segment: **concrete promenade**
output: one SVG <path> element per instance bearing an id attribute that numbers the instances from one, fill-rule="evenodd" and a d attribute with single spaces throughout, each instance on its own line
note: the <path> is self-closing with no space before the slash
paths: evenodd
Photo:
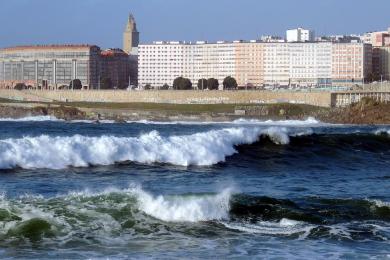
<path id="1" fill-rule="evenodd" d="M 98 91 L 100 90 L 62 90 L 58 91 L 48 90 L 28 90 L 20 91 L 16 90 L 0 89 L 0 98 L 10 99 L 20 101 L 51 102 L 101 102 L 124 103 L 158 103 L 181 104 L 249 104 L 282 103 L 305 104 L 326 107 L 342 107 L 359 101 L 364 97 L 370 97 L 382 102 L 390 102 L 390 90 L 363 90 L 351 91 L 329 92 L 303 92 L 281 91 L 276 92 L 272 91 L 187 91 L 173 91 L 169 90 L 159 91 L 136 91 L 114 90 Z"/>

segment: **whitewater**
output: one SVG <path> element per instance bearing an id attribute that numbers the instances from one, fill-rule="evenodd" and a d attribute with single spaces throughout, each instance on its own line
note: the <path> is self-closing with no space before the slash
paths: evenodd
<path id="1" fill-rule="evenodd" d="M 228 122 L 161 122 L 65 121 L 49 117 L 0 120 L 0 226 L 0 259 L 211 259 L 257 259 L 261 258 L 296 259 L 385 259 L 390 253 L 390 196 L 389 192 L 390 126 L 361 126 L 325 124 L 314 119 L 303 120 L 265 121 L 245 119 Z"/>
<path id="2" fill-rule="evenodd" d="M 162 137 L 156 130 L 136 137 L 119 137 L 111 136 L 91 137 L 79 135 L 68 137 L 54 137 L 43 135 L 36 137 L 24 137 L 20 139 L 8 139 L 0 140 L 0 169 L 11 169 L 17 167 L 28 169 L 37 168 L 63 169 L 70 166 L 77 167 L 87 167 L 91 165 L 108 165 L 116 163 L 129 161 L 143 163 L 166 163 L 183 166 L 195 165 L 200 166 L 207 166 L 226 161 L 226 156 L 231 156 L 237 152 L 234 146 L 254 143 L 262 136 L 266 136 L 277 144 L 284 145 L 289 143 L 289 135 L 305 134 L 305 132 L 290 132 L 285 128 L 276 127 L 264 128 L 228 128 L 190 135 Z"/>

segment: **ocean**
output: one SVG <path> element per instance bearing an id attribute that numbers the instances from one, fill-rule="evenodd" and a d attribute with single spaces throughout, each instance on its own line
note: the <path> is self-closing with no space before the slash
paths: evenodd
<path id="1" fill-rule="evenodd" d="M 0 259 L 331 259 L 390 259 L 390 126 L 358 126 L 325 124 L 312 119 L 304 121 L 273 121 L 241 120 L 217 123 L 171 122 L 154 122 L 144 121 L 127 123 L 78 121 L 66 122 L 50 117 L 32 117 L 18 120 L 0 119 Z"/>

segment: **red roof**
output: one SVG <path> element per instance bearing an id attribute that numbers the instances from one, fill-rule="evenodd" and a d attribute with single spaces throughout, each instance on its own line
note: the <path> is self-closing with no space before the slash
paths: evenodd
<path id="1" fill-rule="evenodd" d="M 101 52 L 101 56 L 127 56 L 129 55 L 122 50 L 120 49 L 108 49 L 106 50 L 105 50 Z"/>

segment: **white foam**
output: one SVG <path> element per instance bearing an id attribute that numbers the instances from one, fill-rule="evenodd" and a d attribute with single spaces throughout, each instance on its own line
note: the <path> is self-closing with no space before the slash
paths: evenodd
<path id="1" fill-rule="evenodd" d="M 135 198 L 137 202 L 136 207 L 147 215 L 166 222 L 196 222 L 216 220 L 229 220 L 230 200 L 234 192 L 234 187 L 225 188 L 219 193 L 214 194 L 190 195 L 174 195 L 170 196 L 166 195 L 159 195 L 155 196 L 144 190 L 143 190 L 141 186 L 136 184 L 131 184 L 129 188 L 125 189 L 118 189 L 113 187 L 97 192 L 86 190 L 79 192 L 72 192 L 64 196 L 59 196 L 59 198 L 72 202 L 72 203 L 80 201 L 84 202 L 86 199 L 113 194 L 120 194 Z M 119 204 L 114 205 L 114 207 L 118 207 Z M 104 203 L 104 199 L 99 202 Z"/>
<path id="2" fill-rule="evenodd" d="M 114 120 L 72 120 L 68 122 L 72 123 L 76 123 L 93 124 L 97 124 L 95 123 L 104 124 L 113 124 L 117 122 Z"/>
<path id="3" fill-rule="evenodd" d="M 229 219 L 229 203 L 232 193 L 232 189 L 227 189 L 216 195 L 192 196 L 173 196 L 169 197 L 160 195 L 161 196 L 154 197 L 141 189 L 136 189 L 134 192 L 138 199 L 140 210 L 153 217 L 168 222 L 194 222 Z"/>
<path id="4" fill-rule="evenodd" d="M 42 209 L 38 206 L 34 205 L 34 202 L 42 201 L 43 197 L 39 196 L 25 195 L 20 197 L 20 199 L 12 202 L 11 203 L 5 195 L 3 193 L 0 197 L 0 209 L 2 209 L 13 215 L 14 215 L 21 219 L 11 221 L 3 222 L 0 226 L 0 234 L 5 234 L 9 231 L 16 227 L 20 223 L 30 220 L 35 219 L 42 219 L 56 225 L 64 225 L 65 223 L 62 219 L 57 217 L 54 212 Z"/>
<path id="5" fill-rule="evenodd" d="M 375 206 L 380 207 L 389 207 L 390 209 L 390 202 L 387 202 L 379 200 L 367 200 L 370 202 L 375 204 Z"/>
<path id="6" fill-rule="evenodd" d="M 309 119 L 303 120 L 279 120 L 275 121 L 271 120 L 263 121 L 255 119 L 240 119 L 233 121 L 233 123 L 238 124 L 248 125 L 249 124 L 269 126 L 309 126 L 322 124 L 324 124 L 312 117 L 307 118 Z"/>
<path id="7" fill-rule="evenodd" d="M 61 240 L 67 240 L 72 237 L 75 233 L 82 232 L 89 232 L 105 244 L 117 244 L 123 242 L 118 238 L 113 238 L 112 233 L 119 233 L 122 229 L 121 224 L 110 215 L 98 209 L 111 209 L 116 211 L 128 206 L 129 201 L 125 199 L 124 202 L 113 203 L 111 199 L 100 198 L 95 199 L 101 196 L 107 196 L 118 193 L 135 199 L 133 206 L 146 215 L 165 222 L 197 222 L 217 220 L 227 220 L 229 217 L 229 204 L 233 189 L 229 187 L 217 194 L 209 195 L 154 196 L 144 190 L 139 186 L 133 185 L 127 189 L 121 189 L 111 188 L 98 192 L 92 192 L 87 190 L 80 192 L 73 192 L 69 194 L 47 199 L 41 196 L 22 196 L 16 199 L 8 200 L 5 195 L 0 193 L 0 208 L 14 214 L 20 219 L 4 222 L 0 222 L 0 235 L 4 235 L 22 223 L 34 219 L 42 219 L 50 223 L 52 230 L 57 230 Z M 137 213 L 137 217 L 143 217 Z"/>
<path id="8" fill-rule="evenodd" d="M 250 125 L 273 126 L 307 126 L 324 125 L 324 124 L 312 117 L 307 118 L 309 119 L 303 120 L 281 120 L 277 121 L 269 120 L 265 121 L 254 119 L 239 119 L 232 121 L 211 122 L 197 121 L 155 121 L 147 120 L 131 121 L 127 121 L 127 123 L 149 124 L 152 125 L 214 125 L 218 124 L 227 125 Z"/>
<path id="9" fill-rule="evenodd" d="M 377 135 L 381 135 L 385 134 L 390 135 L 390 129 L 384 128 L 380 129 L 379 129 L 375 131 L 376 136 Z"/>
<path id="10" fill-rule="evenodd" d="M 14 119 L 15 118 L 0 118 L 0 122 L 36 122 L 53 121 L 64 121 L 53 116 L 32 116 L 30 117 L 26 117 Z"/>
<path id="11" fill-rule="evenodd" d="M 315 226 L 304 223 L 306 222 L 301 222 L 288 219 L 282 219 L 278 222 L 264 221 L 260 221 L 255 224 L 243 223 L 234 223 L 222 222 L 223 225 L 230 229 L 237 230 L 243 232 L 256 234 L 273 235 L 288 235 L 299 234 L 303 237 L 306 237 Z"/>
<path id="12" fill-rule="evenodd" d="M 78 135 L 67 137 L 52 137 L 45 135 L 34 137 L 26 137 L 18 139 L 10 139 L 0 140 L 0 169 L 8 169 L 19 167 L 28 169 L 37 168 L 63 169 L 70 166 L 79 167 L 87 167 L 91 165 L 111 165 L 118 162 L 130 161 L 149 164 L 154 163 L 165 163 L 182 166 L 194 165 L 199 166 L 209 166 L 225 161 L 227 157 L 237 153 L 235 146 L 254 143 L 263 135 L 268 135 L 276 144 L 289 144 L 289 131 L 285 128 L 275 127 L 267 128 L 249 127 L 241 128 L 229 128 L 190 135 L 163 137 L 156 131 L 140 135 L 139 137 L 116 137 L 112 136 L 90 137 Z"/>
<path id="13" fill-rule="evenodd" d="M 275 143 L 281 145 L 285 145 L 289 143 L 290 141 L 290 139 L 288 134 L 288 130 L 285 128 L 272 127 L 264 130 L 262 134 L 265 135 L 266 135 Z"/>

